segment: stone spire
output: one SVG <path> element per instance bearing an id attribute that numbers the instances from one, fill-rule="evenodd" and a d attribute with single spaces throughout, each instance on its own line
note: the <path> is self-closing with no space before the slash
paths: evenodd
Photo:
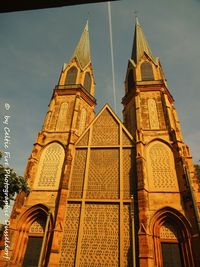
<path id="1" fill-rule="evenodd" d="M 79 41 L 74 51 L 73 56 L 72 58 L 76 57 L 80 65 L 81 69 L 83 69 L 89 65 L 90 62 L 91 64 L 90 49 L 89 33 L 88 28 L 88 20 L 86 24 L 86 25 Z"/>
<path id="2" fill-rule="evenodd" d="M 134 61 L 137 64 L 141 58 L 144 54 L 145 53 L 154 61 L 155 61 L 155 57 L 153 55 L 149 45 L 142 29 L 140 25 L 137 16 L 136 18 L 135 29 L 134 40 L 133 44 L 132 55 L 131 57 Z"/>

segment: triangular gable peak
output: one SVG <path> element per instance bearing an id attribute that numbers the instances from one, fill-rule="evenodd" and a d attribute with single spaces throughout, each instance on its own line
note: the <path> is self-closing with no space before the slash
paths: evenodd
<path id="1" fill-rule="evenodd" d="M 128 64 L 128 68 L 130 65 L 133 66 L 134 68 L 138 67 L 136 66 L 142 62 L 142 61 L 147 60 L 154 64 L 154 65 L 158 66 L 159 64 L 159 59 L 158 57 L 154 57 L 154 58 L 150 56 L 145 52 L 144 52 L 139 61 L 138 62 L 137 64 L 134 60 L 135 59 L 130 58 L 132 59 L 129 59 Z"/>
<path id="2" fill-rule="evenodd" d="M 107 146 L 133 146 L 133 138 L 118 117 L 117 117 L 108 104 L 106 104 L 88 127 L 76 142 L 76 146 L 80 147 L 81 146 L 88 146 L 89 143 L 90 145 L 91 146 Z"/>
<path id="3" fill-rule="evenodd" d="M 144 61 L 142 60 L 147 60 L 154 64 L 155 66 L 159 66 L 158 65 L 159 58 L 157 57 L 153 58 L 144 51 L 144 53 L 139 62 Z"/>
<path id="4" fill-rule="evenodd" d="M 160 58 L 156 57 L 153 58 L 145 52 L 144 53 L 141 59 L 150 61 L 152 63 L 157 66 L 158 66 L 158 59 Z"/>

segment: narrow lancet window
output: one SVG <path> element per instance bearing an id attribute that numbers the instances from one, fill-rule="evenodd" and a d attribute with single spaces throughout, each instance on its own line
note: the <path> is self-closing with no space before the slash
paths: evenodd
<path id="1" fill-rule="evenodd" d="M 79 131 L 80 134 L 84 131 L 86 122 L 86 112 L 85 108 L 82 108 L 80 116 Z"/>
<path id="2" fill-rule="evenodd" d="M 57 122 L 56 129 L 56 130 L 61 131 L 66 131 L 67 125 L 67 118 L 68 104 L 69 103 L 66 102 L 62 103 L 60 109 Z"/>
<path id="3" fill-rule="evenodd" d="M 90 94 L 91 88 L 91 76 L 89 72 L 86 72 L 84 82 L 84 87 Z"/>
<path id="4" fill-rule="evenodd" d="M 130 70 L 128 76 L 128 92 L 132 90 L 134 85 L 134 79 L 133 74 L 133 70 Z"/>
<path id="5" fill-rule="evenodd" d="M 144 62 L 143 64 L 142 62 L 141 69 L 141 77 L 143 81 L 154 80 L 154 78 L 152 66 L 149 62 Z"/>
<path id="6" fill-rule="evenodd" d="M 155 100 L 151 98 L 152 99 L 148 99 L 148 106 L 149 116 L 150 126 L 152 130 L 158 129 L 160 128 L 159 125 L 159 120 L 157 110 L 156 102 Z"/>
<path id="7" fill-rule="evenodd" d="M 77 83 L 76 82 L 77 75 L 78 71 L 76 67 L 72 67 L 68 70 L 65 82 L 66 85 L 73 84 Z"/>

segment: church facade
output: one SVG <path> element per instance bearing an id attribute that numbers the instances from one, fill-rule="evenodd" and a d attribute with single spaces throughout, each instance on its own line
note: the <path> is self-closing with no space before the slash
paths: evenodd
<path id="1" fill-rule="evenodd" d="M 123 106 L 123 124 L 107 103 L 96 116 L 94 110 L 96 103 L 95 96 L 95 84 L 90 55 L 90 47 L 88 25 L 86 25 L 79 42 L 69 63 L 64 65 L 58 83 L 53 92 L 43 126 L 37 137 L 25 171 L 25 176 L 31 190 L 29 194 L 21 193 L 17 196 L 10 219 L 10 261 L 3 261 L 3 249 L 1 253 L 0 266 L 43 266 L 126 267 L 195 267 L 200 266 L 200 189 L 188 147 L 184 142 L 173 98 L 170 93 L 159 59 L 153 55 L 138 20 L 136 19 L 134 40 L 132 54 L 128 62 L 127 72 L 125 80 L 125 95 L 122 100 Z"/>

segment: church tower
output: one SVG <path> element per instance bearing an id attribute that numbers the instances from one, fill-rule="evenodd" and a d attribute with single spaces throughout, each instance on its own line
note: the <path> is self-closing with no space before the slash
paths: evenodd
<path id="1" fill-rule="evenodd" d="M 31 155 L 28 160 L 25 177 L 31 190 L 28 196 L 23 193 L 18 194 L 11 216 L 10 223 L 10 231 L 11 241 L 10 254 L 11 260 L 8 266 L 44 266 L 44 259 L 48 257 L 47 253 L 53 252 L 57 249 L 55 244 L 60 232 L 59 224 L 62 219 L 64 202 L 68 186 L 68 180 L 71 167 L 71 163 L 73 158 L 74 144 L 78 138 L 94 118 L 94 109 L 96 102 L 94 97 L 95 85 L 90 55 L 90 47 L 88 27 L 87 23 L 71 59 L 69 63 L 63 66 L 58 83 L 53 92 L 43 126 L 35 141 Z M 53 235 L 49 232 L 53 229 Z M 49 244 L 53 245 L 48 249 Z"/>
<path id="2" fill-rule="evenodd" d="M 200 260 L 199 256 L 200 246 L 200 222 L 199 218 L 200 206 L 199 184 L 196 176 L 188 146 L 184 143 L 176 110 L 174 106 L 174 100 L 169 90 L 160 61 L 152 52 L 142 29 L 137 18 L 136 20 L 134 40 L 131 58 L 129 59 L 125 83 L 125 95 L 122 101 L 124 108 L 123 112 L 124 120 L 124 124 L 136 140 L 136 153 L 135 158 L 136 170 L 134 174 L 135 188 L 134 186 L 135 194 L 137 224 L 136 228 L 138 249 L 138 266 L 143 267 L 152 266 L 167 267 L 200 266 Z"/>

